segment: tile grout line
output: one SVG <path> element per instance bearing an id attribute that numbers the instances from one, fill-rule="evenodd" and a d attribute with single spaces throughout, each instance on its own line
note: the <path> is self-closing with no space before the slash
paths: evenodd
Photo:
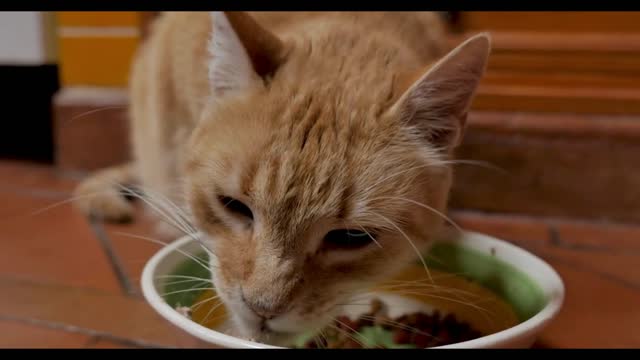
<path id="1" fill-rule="evenodd" d="M 594 269 L 584 265 L 578 264 L 573 261 L 568 261 L 557 256 L 547 254 L 546 256 L 574 269 L 593 273 L 609 281 L 616 283 L 629 289 L 637 291 L 640 290 L 640 284 L 628 280 L 609 273 Z M 580 250 L 574 248 L 568 247 L 565 245 L 556 227 L 552 223 L 549 226 L 549 235 L 550 245 L 558 248 L 562 248 L 572 250 Z"/>
<path id="2" fill-rule="evenodd" d="M 166 346 L 150 342 L 125 338 L 113 335 L 109 333 L 68 324 L 43 320 L 31 318 L 25 318 L 9 316 L 4 316 L 0 315 L 0 320 L 5 321 L 10 321 L 42 327 L 49 329 L 65 331 L 65 332 L 81 334 L 90 337 L 85 345 L 86 346 L 93 342 L 97 342 L 102 339 L 118 343 L 123 345 L 146 348 L 171 348 Z"/>
<path id="3" fill-rule="evenodd" d="M 119 257 L 114 250 L 110 239 L 104 230 L 102 223 L 94 219 L 90 219 L 89 223 L 92 229 L 99 241 L 104 251 L 108 257 L 109 261 L 122 289 L 127 296 L 136 295 L 137 292 L 132 285 Z"/>

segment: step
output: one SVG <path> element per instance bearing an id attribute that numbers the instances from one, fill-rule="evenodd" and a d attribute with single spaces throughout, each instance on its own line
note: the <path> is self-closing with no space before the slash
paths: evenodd
<path id="1" fill-rule="evenodd" d="M 54 105 L 54 128 L 55 162 L 57 167 L 61 170 L 76 172 L 85 172 L 113 165 L 125 161 L 130 158 L 129 144 L 127 132 L 128 126 L 127 108 L 128 100 L 126 90 L 118 88 L 67 87 L 60 90 L 53 99 Z"/>
<path id="2" fill-rule="evenodd" d="M 461 164 L 457 166 L 451 204 L 454 208 L 544 216 L 561 216 L 640 223 L 640 117 L 563 114 L 544 114 L 496 112 L 475 112 L 470 117 L 465 139 L 457 154 L 458 159 L 485 162 L 494 168 Z"/>
<path id="3" fill-rule="evenodd" d="M 562 216 L 636 223 L 640 222 L 640 121 L 640 115 L 616 115 L 542 112 L 487 111 L 475 110 L 470 115 L 464 141 L 457 154 L 459 159 L 481 164 L 460 163 L 455 166 L 456 177 L 451 198 L 451 208 L 493 212 L 547 216 Z M 58 168 L 65 171 L 85 172 L 129 160 L 126 112 L 127 98 L 124 90 L 110 89 L 63 89 L 55 101 L 56 157 Z"/>

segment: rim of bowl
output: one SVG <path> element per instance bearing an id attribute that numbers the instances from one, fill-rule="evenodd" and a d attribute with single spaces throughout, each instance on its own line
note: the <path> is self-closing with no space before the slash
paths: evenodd
<path id="1" fill-rule="evenodd" d="M 534 336 L 542 330 L 558 313 L 563 305 L 565 294 L 564 282 L 556 271 L 546 262 L 535 255 L 523 249 L 508 242 L 483 234 L 470 231 L 464 231 L 464 236 L 442 241 L 458 243 L 468 248 L 485 252 L 490 248 L 500 249 L 498 259 L 512 266 L 522 272 L 539 286 L 544 293 L 547 299 L 546 305 L 532 317 L 510 328 L 472 340 L 431 348 L 485 348 L 495 346 L 515 340 Z M 141 284 L 143 295 L 152 308 L 173 325 L 204 342 L 229 348 L 266 348 L 279 349 L 286 348 L 238 338 L 203 326 L 183 316 L 166 303 L 155 287 L 155 273 L 158 266 L 168 255 L 187 244 L 194 241 L 192 237 L 184 236 L 162 248 L 151 257 L 144 267 L 141 279 Z M 517 261 L 524 261 L 529 266 L 525 266 Z"/>
<path id="2" fill-rule="evenodd" d="M 552 266 L 537 256 L 524 249 L 506 241 L 488 235 L 470 231 L 464 231 L 464 236 L 449 240 L 445 240 L 442 242 L 452 242 L 461 244 L 465 247 L 485 253 L 489 252 L 491 248 L 495 248 L 499 260 L 510 265 L 527 276 L 531 280 L 544 292 L 547 302 L 543 308 L 530 318 L 514 326 L 498 332 L 472 340 L 441 346 L 432 348 L 487 348 L 516 340 L 534 336 L 540 332 L 548 323 L 554 319 L 562 307 L 565 295 L 565 286 L 563 280 Z"/>

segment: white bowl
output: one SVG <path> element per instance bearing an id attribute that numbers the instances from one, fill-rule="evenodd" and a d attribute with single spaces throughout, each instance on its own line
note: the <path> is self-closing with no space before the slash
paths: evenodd
<path id="1" fill-rule="evenodd" d="M 527 291 L 522 283 L 529 282 L 538 292 L 541 302 L 534 312 L 515 326 L 472 340 L 439 347 L 440 348 L 527 348 L 532 346 L 540 332 L 555 318 L 562 306 L 565 292 L 563 281 L 550 265 L 532 254 L 510 243 L 482 234 L 471 232 L 466 232 L 461 235 L 439 240 L 440 244 L 451 249 L 462 249 L 460 253 L 454 252 L 449 254 L 450 260 L 461 264 L 478 273 L 486 273 L 482 276 L 490 276 L 494 281 L 496 277 L 505 277 L 500 281 L 502 288 L 514 298 L 520 297 L 522 301 L 527 302 Z M 161 283 L 158 278 L 171 272 L 179 263 L 184 262 L 185 257 L 178 249 L 188 253 L 200 247 L 190 237 L 184 237 L 164 247 L 149 260 L 144 269 L 141 283 L 144 296 L 150 305 L 164 318 L 194 342 L 189 343 L 189 347 L 203 346 L 208 347 L 247 348 L 278 348 L 266 344 L 240 339 L 203 326 L 185 317 L 165 302 L 161 295 Z M 493 270 L 493 263 L 500 264 Z M 487 270 L 495 272 L 487 275 Z M 509 272 L 516 274 L 510 278 Z"/>

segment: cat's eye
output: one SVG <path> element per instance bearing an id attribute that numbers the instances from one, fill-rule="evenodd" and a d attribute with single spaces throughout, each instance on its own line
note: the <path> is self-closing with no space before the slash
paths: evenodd
<path id="1" fill-rule="evenodd" d="M 247 218 L 253 221 L 253 214 L 250 208 L 239 200 L 226 196 L 219 196 L 218 199 L 224 208 L 233 213 Z"/>
<path id="2" fill-rule="evenodd" d="M 337 230 L 333 230 L 327 233 L 324 238 L 324 243 L 330 247 L 336 249 L 357 249 L 366 246 L 375 241 L 375 235 L 371 232 L 361 230 L 349 229 L 341 229 Z"/>

